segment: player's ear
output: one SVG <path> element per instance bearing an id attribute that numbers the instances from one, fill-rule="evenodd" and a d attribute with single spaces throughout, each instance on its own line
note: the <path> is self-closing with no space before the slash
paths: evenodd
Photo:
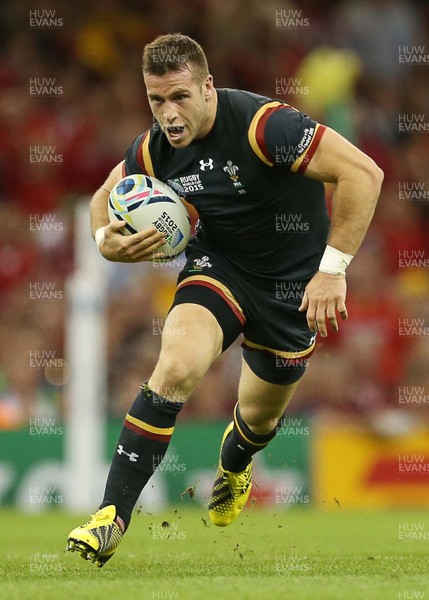
<path id="1" fill-rule="evenodd" d="M 214 90 L 213 79 L 212 75 L 209 74 L 206 78 L 203 84 L 204 92 L 205 99 L 208 100 L 213 96 Z"/>

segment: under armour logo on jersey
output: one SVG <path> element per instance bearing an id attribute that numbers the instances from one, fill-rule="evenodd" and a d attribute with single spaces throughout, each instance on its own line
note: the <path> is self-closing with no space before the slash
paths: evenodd
<path id="1" fill-rule="evenodd" d="M 203 159 L 199 161 L 200 166 L 200 170 L 205 171 L 206 169 L 211 170 L 214 168 L 213 165 L 213 159 L 209 158 L 207 162 L 206 163 Z"/>

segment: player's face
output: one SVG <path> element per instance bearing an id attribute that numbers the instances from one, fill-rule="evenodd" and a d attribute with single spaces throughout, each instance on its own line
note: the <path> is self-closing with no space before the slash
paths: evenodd
<path id="1" fill-rule="evenodd" d="M 162 76 L 158 76 L 146 73 L 144 77 L 150 106 L 155 119 L 157 120 L 171 145 L 176 148 L 183 148 L 189 145 L 193 140 L 203 138 L 210 130 L 215 119 L 216 103 L 216 95 L 211 75 L 203 83 L 192 76 L 192 70 L 188 69 L 170 72 Z"/>

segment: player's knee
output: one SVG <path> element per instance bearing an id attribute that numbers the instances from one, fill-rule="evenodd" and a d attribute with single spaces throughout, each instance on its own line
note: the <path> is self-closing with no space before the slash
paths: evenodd
<path id="1" fill-rule="evenodd" d="M 160 359 L 149 382 L 149 387 L 158 394 L 172 401 L 179 402 L 185 402 L 200 380 L 203 374 L 194 361 L 187 361 L 182 358 L 170 357 L 165 357 Z"/>
<path id="2" fill-rule="evenodd" d="M 251 407 L 240 407 L 240 412 L 243 419 L 253 432 L 261 434 L 268 433 L 276 428 L 279 419 L 281 415 L 266 412 L 263 408 Z"/>

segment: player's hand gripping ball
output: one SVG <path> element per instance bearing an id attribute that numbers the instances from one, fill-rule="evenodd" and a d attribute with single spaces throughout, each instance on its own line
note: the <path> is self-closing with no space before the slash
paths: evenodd
<path id="1" fill-rule="evenodd" d="M 130 235 L 153 226 L 166 237 L 166 243 L 157 251 L 163 254 L 165 258 L 154 259 L 154 261 L 169 261 L 181 254 L 187 246 L 191 231 L 190 219 L 186 209 L 176 192 L 167 185 L 155 178 L 142 174 L 134 174 L 121 179 L 112 190 L 109 197 L 108 208 L 109 218 L 123 220 L 125 224 L 123 230 L 123 235 Z"/>

